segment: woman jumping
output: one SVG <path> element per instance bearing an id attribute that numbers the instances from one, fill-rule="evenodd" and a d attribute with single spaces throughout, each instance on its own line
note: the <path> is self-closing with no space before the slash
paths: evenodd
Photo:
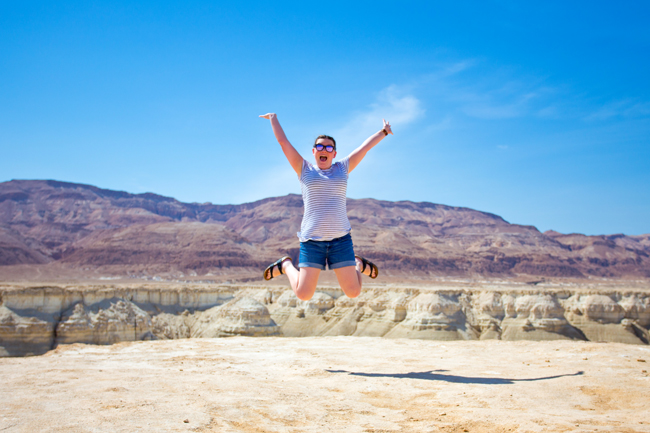
<path id="1" fill-rule="evenodd" d="M 274 112 L 259 116 L 269 120 L 275 136 L 291 166 L 299 177 L 304 204 L 304 213 L 300 231 L 298 235 L 300 241 L 299 272 L 294 266 L 290 257 L 285 256 L 267 267 L 264 272 L 264 280 L 269 280 L 278 275 L 286 274 L 297 297 L 302 300 L 310 300 L 315 292 L 320 272 L 327 267 L 334 270 L 342 290 L 350 299 L 359 296 L 362 284 L 361 273 L 375 279 L 378 274 L 378 267 L 371 262 L 354 254 L 350 223 L 347 217 L 346 196 L 348 174 L 353 171 L 365 156 L 367 152 L 388 135 L 392 133 L 390 124 L 384 120 L 382 129 L 368 138 L 346 158 L 333 164 L 333 159 L 337 156 L 335 139 L 325 135 L 318 136 L 312 150 L 316 164 L 305 161 L 288 140 Z"/>

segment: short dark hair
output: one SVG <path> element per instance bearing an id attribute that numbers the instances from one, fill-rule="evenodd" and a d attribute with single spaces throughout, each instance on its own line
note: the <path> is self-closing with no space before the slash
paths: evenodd
<path id="1" fill-rule="evenodd" d="M 317 137 L 316 138 L 314 143 L 315 145 L 319 138 L 320 139 L 328 139 L 332 141 L 334 145 L 335 150 L 336 148 L 336 142 L 334 138 L 330 136 L 326 135 L 320 135 Z"/>

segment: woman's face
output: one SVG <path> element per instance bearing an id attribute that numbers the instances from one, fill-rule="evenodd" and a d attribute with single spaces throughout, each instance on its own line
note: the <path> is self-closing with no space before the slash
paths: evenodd
<path id="1" fill-rule="evenodd" d="M 333 160 L 336 156 L 336 150 L 333 150 L 330 154 L 324 147 L 322 151 L 318 151 L 315 147 L 312 149 L 315 159 L 317 165 L 321 170 L 330 168 Z M 332 140 L 324 138 L 319 138 L 315 144 L 321 144 L 324 146 L 334 146 Z"/>

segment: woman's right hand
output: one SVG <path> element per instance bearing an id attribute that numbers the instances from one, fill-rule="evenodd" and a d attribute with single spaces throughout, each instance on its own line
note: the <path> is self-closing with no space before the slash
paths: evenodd
<path id="1" fill-rule="evenodd" d="M 261 118 L 270 119 L 271 119 L 277 116 L 276 115 L 275 113 L 266 113 L 268 114 L 258 116 Z"/>

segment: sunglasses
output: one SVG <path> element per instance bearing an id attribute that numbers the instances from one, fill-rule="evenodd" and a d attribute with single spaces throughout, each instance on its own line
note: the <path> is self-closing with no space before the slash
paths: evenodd
<path id="1" fill-rule="evenodd" d="M 317 151 L 321 151 L 324 149 L 329 153 L 333 152 L 335 149 L 335 147 L 331 145 L 316 144 L 313 146 Z"/>

